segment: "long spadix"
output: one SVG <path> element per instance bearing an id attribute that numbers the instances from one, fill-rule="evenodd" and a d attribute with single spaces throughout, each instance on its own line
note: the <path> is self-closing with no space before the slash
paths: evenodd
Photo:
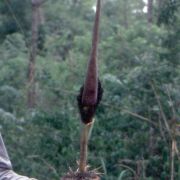
<path id="1" fill-rule="evenodd" d="M 98 0 L 97 3 L 95 20 L 93 32 L 92 47 L 90 56 L 87 69 L 86 79 L 85 79 L 83 92 L 82 99 L 82 103 L 86 105 L 94 105 L 97 103 L 98 89 L 98 71 L 97 58 L 97 54 L 99 30 L 100 11 L 101 2 L 102 1 Z"/>
<path id="2" fill-rule="evenodd" d="M 97 0 L 96 12 L 94 26 L 93 31 L 92 44 L 90 56 L 88 63 L 86 76 L 84 84 L 82 88 L 81 89 L 80 95 L 78 97 L 78 103 L 80 111 L 82 121 L 86 124 L 92 121 L 96 108 L 100 100 L 102 95 L 102 91 L 100 82 L 98 79 L 98 71 L 97 56 L 98 48 L 99 32 L 100 16 L 101 4 L 101 0 Z"/>

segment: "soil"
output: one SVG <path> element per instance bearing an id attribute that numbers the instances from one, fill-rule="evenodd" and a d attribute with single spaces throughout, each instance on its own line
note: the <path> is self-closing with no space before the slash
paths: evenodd
<path id="1" fill-rule="evenodd" d="M 77 172 L 71 172 L 69 173 L 60 179 L 63 180 L 100 180 L 100 177 L 96 174 L 98 173 L 92 172 L 87 172 L 83 173 Z"/>

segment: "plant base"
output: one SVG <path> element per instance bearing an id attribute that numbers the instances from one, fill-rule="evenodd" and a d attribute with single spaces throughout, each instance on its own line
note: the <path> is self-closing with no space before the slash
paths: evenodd
<path id="1" fill-rule="evenodd" d="M 91 171 L 93 172 L 86 172 L 82 173 L 78 172 L 71 172 L 66 175 L 60 179 L 63 180 L 100 180 L 100 177 L 96 174 L 98 173 Z"/>

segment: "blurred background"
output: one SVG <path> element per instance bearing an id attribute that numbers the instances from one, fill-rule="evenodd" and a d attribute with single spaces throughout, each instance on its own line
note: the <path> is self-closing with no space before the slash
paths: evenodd
<path id="1" fill-rule="evenodd" d="M 95 123 L 89 145 L 89 163 L 92 169 L 97 168 L 102 174 L 102 180 L 132 180 L 180 180 L 180 156 L 179 152 L 180 144 L 180 18 L 180 2 L 176 0 L 103 0 L 102 7 L 98 61 L 100 78 L 104 89 L 103 99 L 97 111 Z M 16 172 L 42 180 L 57 180 L 68 171 L 69 167 L 76 171 L 79 157 L 80 118 L 78 112 L 76 97 L 80 88 L 84 81 L 87 61 L 90 53 L 96 1 L 92 0 L 23 0 L 0 0 L 0 129 Z"/>

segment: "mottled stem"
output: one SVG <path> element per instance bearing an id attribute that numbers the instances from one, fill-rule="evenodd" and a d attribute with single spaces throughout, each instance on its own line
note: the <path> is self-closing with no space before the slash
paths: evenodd
<path id="1" fill-rule="evenodd" d="M 87 164 L 87 159 L 88 149 L 88 145 L 89 135 L 94 122 L 92 119 L 92 122 L 89 123 L 84 125 L 83 126 L 81 137 L 80 148 L 80 155 L 79 170 L 81 173 L 86 172 Z"/>

